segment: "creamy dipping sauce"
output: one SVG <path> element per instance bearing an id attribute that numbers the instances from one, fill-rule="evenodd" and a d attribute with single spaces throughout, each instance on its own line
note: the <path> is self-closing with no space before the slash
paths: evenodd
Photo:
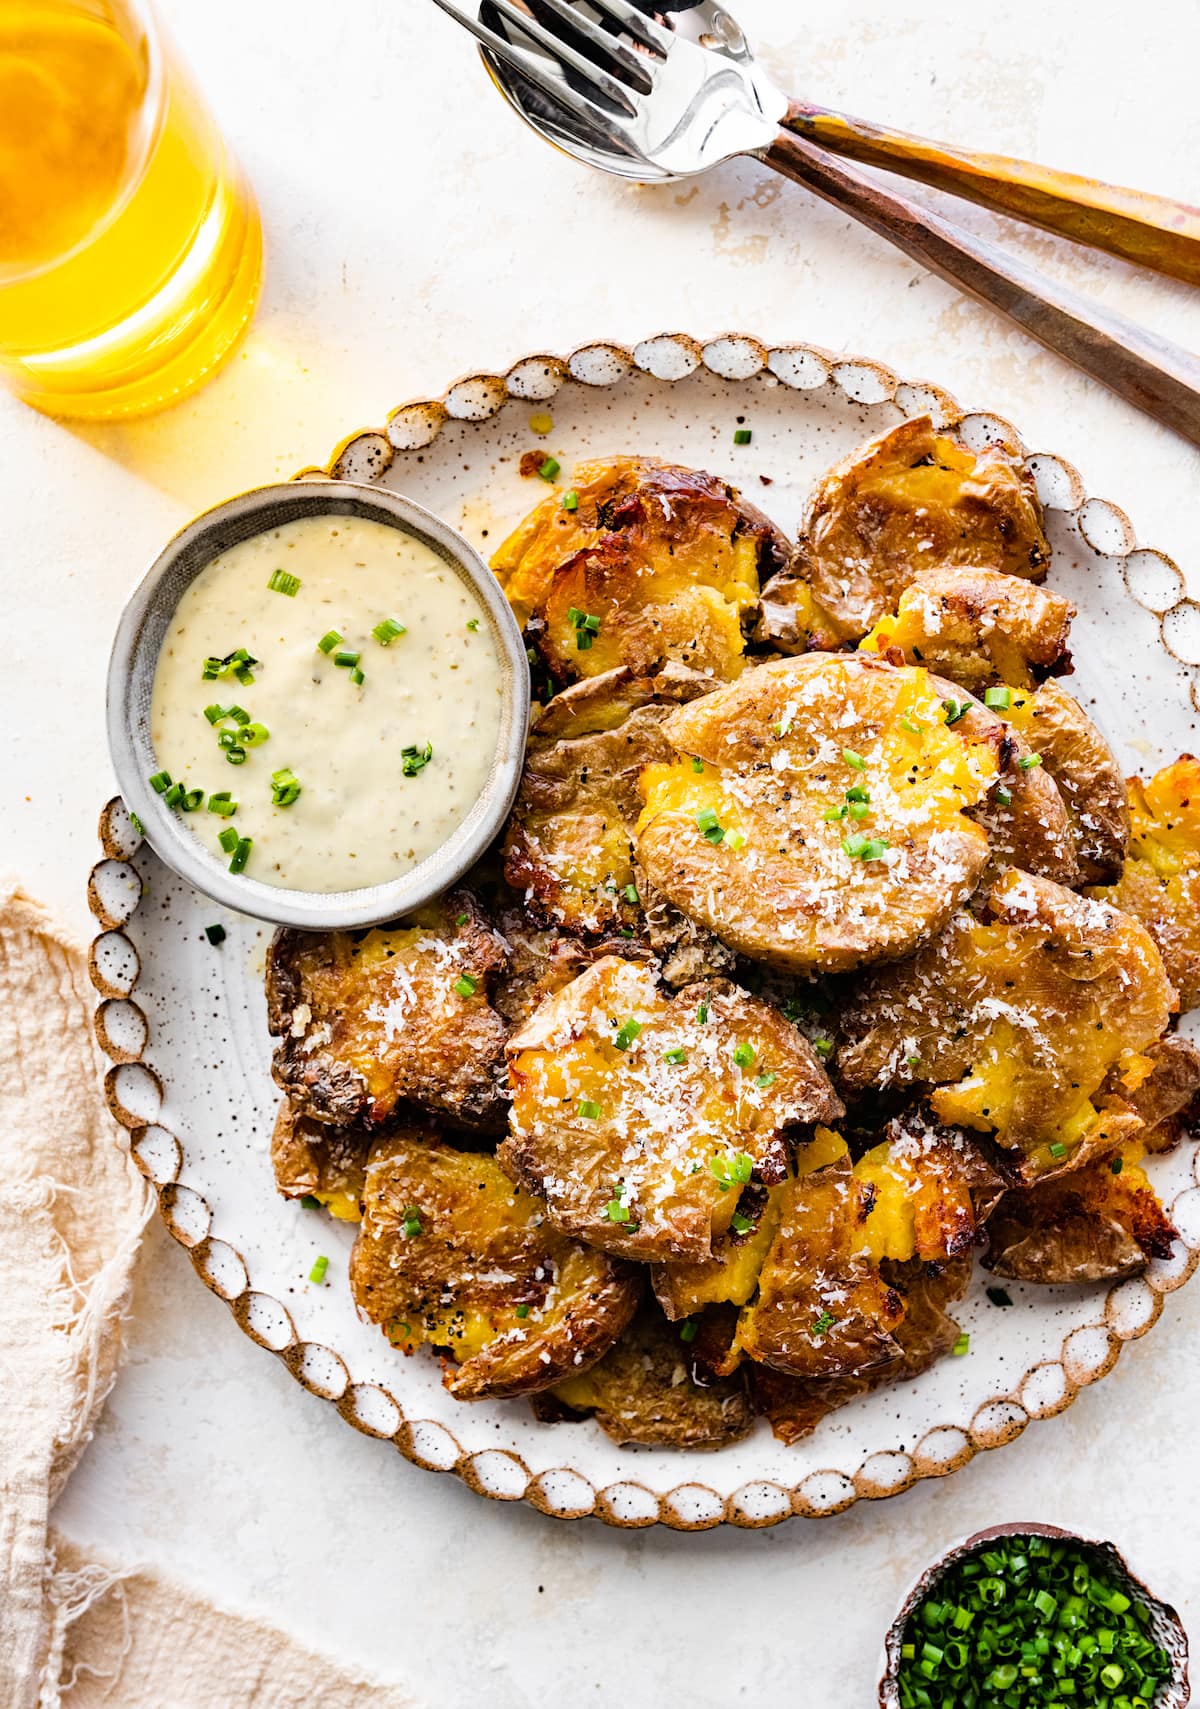
<path id="1" fill-rule="evenodd" d="M 485 607 L 467 581 L 427 545 L 381 522 L 358 516 L 306 516 L 232 546 L 199 574 L 179 602 L 159 655 L 151 700 L 151 738 L 161 771 L 153 781 L 163 798 L 212 852 L 264 883 L 326 893 L 370 886 L 403 875 L 443 844 L 466 817 L 485 786 L 500 735 L 504 681 L 498 645 Z"/>

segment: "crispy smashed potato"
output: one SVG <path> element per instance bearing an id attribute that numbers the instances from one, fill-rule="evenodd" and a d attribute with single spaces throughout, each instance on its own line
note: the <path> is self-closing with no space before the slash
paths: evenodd
<path id="1" fill-rule="evenodd" d="M 935 564 L 921 569 L 901 594 L 895 614 L 882 616 L 859 644 L 864 651 L 882 654 L 898 648 L 907 662 L 917 664 L 977 694 L 998 683 L 1029 690 L 1051 673 L 1069 669 L 1068 636 L 1075 609 L 1066 599 L 1016 576 L 978 567 Z"/>
<path id="2" fill-rule="evenodd" d="M 692 1449 L 712 1449 L 743 1438 L 753 1426 L 754 1418 L 743 1372 L 696 1381 L 687 1346 L 681 1339 L 678 1326 L 669 1325 L 653 1305 L 643 1309 L 617 1344 L 585 1374 L 569 1377 L 552 1390 L 550 1397 L 575 1416 L 589 1415 L 617 1443 Z"/>
<path id="3" fill-rule="evenodd" d="M 278 1040 L 272 1071 L 277 1082 L 302 1112 L 334 1125 L 378 1127 L 407 1105 L 465 1128 L 499 1129 L 505 1113 L 503 1049 L 508 1028 L 490 1004 L 490 990 L 506 959 L 504 942 L 485 924 L 471 895 L 455 891 L 400 923 L 359 936 L 345 932 L 311 933 L 281 928 L 270 947 L 267 970 L 268 1026 Z"/>
<path id="4" fill-rule="evenodd" d="M 1000 715 L 1022 738 L 1028 751 L 1041 757 L 1041 770 L 1054 780 L 1065 806 L 1070 823 L 1079 883 L 1097 884 L 1117 879 L 1123 869 L 1130 827 L 1124 778 L 1104 736 L 1073 696 L 1051 679 L 1034 692 L 1015 691 L 1008 706 L 999 709 Z"/>
<path id="5" fill-rule="evenodd" d="M 974 1261 L 969 1253 L 943 1264 L 929 1265 L 916 1261 L 903 1265 L 884 1262 L 884 1280 L 904 1299 L 904 1316 L 893 1332 L 897 1355 L 889 1362 L 858 1374 L 806 1380 L 763 1365 L 744 1366 L 755 1410 L 767 1418 L 777 1439 L 789 1445 L 810 1434 L 828 1414 L 882 1385 L 916 1378 L 953 1351 L 961 1330 L 946 1308 L 966 1293 Z"/>
<path id="6" fill-rule="evenodd" d="M 1183 1132 L 1194 1125 L 1200 1102 L 1200 1049 L 1177 1033 L 1170 1033 L 1138 1054 L 1120 1060 L 1111 1068 L 1100 1093 L 1106 1107 L 1129 1110 L 1142 1124 L 1139 1141 L 1155 1153 L 1171 1150 Z"/>
<path id="7" fill-rule="evenodd" d="M 735 1223 L 744 1189 L 781 1179 L 786 1165 L 782 1131 L 796 1123 L 836 1119 L 841 1107 L 809 1043 L 776 1009 L 725 983 L 700 984 L 668 999 L 653 968 L 607 956 L 548 1001 L 508 1044 L 512 1101 L 510 1130 L 497 1155 L 514 1178 L 545 1198 L 549 1219 L 562 1230 L 621 1256 L 656 1261 L 708 1258 L 721 1235 Z"/>
<path id="8" fill-rule="evenodd" d="M 350 1281 L 355 1303 L 366 1318 L 382 1327 L 393 1346 L 410 1353 L 423 1344 L 448 1353 L 444 1384 L 455 1398 L 467 1400 L 532 1393 L 589 1367 L 611 1347 L 635 1312 L 642 1288 L 635 1271 L 558 1234 L 547 1222 L 541 1201 L 510 1181 L 490 1155 L 454 1150 L 428 1131 L 397 1132 L 376 1144 L 366 1173 L 362 1225 L 351 1256 Z"/>
<path id="9" fill-rule="evenodd" d="M 857 640 L 895 607 L 905 588 L 926 568 L 972 567 L 1041 581 L 1051 556 L 1033 483 L 1009 447 L 997 443 L 977 455 L 934 429 L 929 416 L 908 419 L 857 449 L 825 475 L 815 489 L 808 508 L 800 550 L 799 573 L 842 639 Z"/>
<path id="10" fill-rule="evenodd" d="M 967 815 L 997 780 L 1003 726 L 990 717 L 948 725 L 942 685 L 919 668 L 899 667 L 858 656 L 812 655 L 763 665 L 733 684 L 673 711 L 663 729 L 681 756 L 672 764 L 649 766 L 641 782 L 646 804 L 638 824 L 637 856 L 654 888 L 741 953 L 790 971 L 838 970 L 903 955 L 940 928 L 976 885 L 988 860 L 988 837 Z"/>
<path id="11" fill-rule="evenodd" d="M 1000 1276 L 1031 1283 L 1078 1283 L 1112 1280 L 1137 1272 L 1153 1257 L 1168 1258 L 1176 1232 L 1139 1163 L 1145 1147 L 1133 1140 L 1113 1157 L 1099 1157 L 1068 1175 L 1004 1194 L 988 1223 L 989 1265 Z"/>
<path id="12" fill-rule="evenodd" d="M 1174 994 L 1149 934 L 1130 916 L 1030 875 L 1009 870 L 989 887 L 981 913 L 961 910 L 942 934 L 905 964 L 875 971 L 849 997 L 840 1020 L 845 1042 L 836 1059 L 840 1082 L 853 1093 L 872 1087 L 927 1086 L 939 1121 L 992 1134 L 1000 1144 L 1018 1151 L 1028 1174 L 1066 1170 L 1142 1127 L 1139 1117 L 1127 1110 L 1105 1110 L 1093 1102 L 1114 1063 L 1159 1039 L 1169 1019 Z"/>
<path id="13" fill-rule="evenodd" d="M 1156 943 L 1178 994 L 1183 1012 L 1200 1005 L 1200 761 L 1186 754 L 1148 779 L 1132 778 L 1127 786 L 1131 825 L 1129 847 L 1122 876 L 1116 886 L 1091 892 L 1140 919 Z"/>
<path id="14" fill-rule="evenodd" d="M 577 506 L 566 509 L 558 492 L 544 499 L 500 547 L 491 561 L 514 609 L 554 681 L 561 686 L 623 665 L 648 675 L 667 659 L 725 681 L 743 669 L 744 627 L 757 603 L 760 577 L 788 563 L 792 551 L 781 533 L 726 483 L 710 475 L 645 458 L 615 457 L 577 466 L 570 479 Z"/>
<path id="15" fill-rule="evenodd" d="M 286 1198 L 316 1198 L 337 1220 L 359 1221 L 366 1167 L 372 1139 L 364 1129 L 340 1128 L 320 1123 L 300 1112 L 285 1097 L 278 1112 L 271 1140 L 271 1159 L 277 1189 Z"/>

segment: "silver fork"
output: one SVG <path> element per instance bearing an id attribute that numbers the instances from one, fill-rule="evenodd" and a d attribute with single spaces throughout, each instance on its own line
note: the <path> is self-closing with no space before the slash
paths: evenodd
<path id="1" fill-rule="evenodd" d="M 822 110 L 790 102 L 759 66 L 737 22 L 714 0 L 703 0 L 673 27 L 624 0 L 587 0 L 588 11 L 568 0 L 484 0 L 479 16 L 457 0 L 434 1 L 481 42 L 487 66 L 505 97 L 539 134 L 589 165 L 637 181 L 664 181 L 691 176 L 739 155 L 752 155 L 844 210 L 925 266 L 1000 310 L 1051 349 L 1151 416 L 1200 445 L 1200 359 L 1058 284 L 992 245 L 836 160 L 827 148 L 830 136 L 862 123 L 826 113 L 839 124 L 825 128 L 810 121 Z M 847 150 L 1050 228 L 1183 276 L 1200 277 L 1200 218 L 1194 210 L 1013 161 L 956 153 L 956 171 L 942 174 L 856 147 Z M 1031 184 L 1041 187 L 1036 213 L 1021 212 Z M 903 138 L 910 156 L 918 143 L 926 162 L 939 145 Z M 978 191 L 982 161 L 990 170 L 988 194 Z"/>

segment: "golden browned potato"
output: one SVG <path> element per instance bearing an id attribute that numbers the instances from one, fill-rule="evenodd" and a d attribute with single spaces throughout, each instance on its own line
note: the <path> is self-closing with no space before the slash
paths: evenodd
<path id="1" fill-rule="evenodd" d="M 679 1326 L 668 1324 L 655 1306 L 645 1306 L 616 1344 L 591 1370 L 557 1384 L 548 1397 L 576 1416 L 589 1415 L 617 1443 L 690 1449 L 712 1449 L 743 1438 L 755 1423 L 743 1372 L 696 1381 L 688 1344 L 681 1340 Z"/>
<path id="2" fill-rule="evenodd" d="M 1101 1090 L 1105 1104 L 1111 1108 L 1128 1108 L 1143 1124 L 1139 1139 L 1151 1152 L 1164 1152 L 1177 1144 L 1183 1130 L 1190 1126 L 1200 1090 L 1200 1049 L 1177 1033 L 1169 1033 L 1137 1055 L 1114 1064 Z"/>
<path id="3" fill-rule="evenodd" d="M 723 982 L 696 985 L 669 999 L 651 966 L 605 957 L 542 1006 L 508 1045 L 512 1102 L 510 1130 L 497 1155 L 513 1177 L 546 1199 L 548 1217 L 558 1228 L 618 1255 L 646 1260 L 706 1258 L 738 1214 L 743 1189 L 782 1177 L 786 1164 L 782 1131 L 797 1123 L 834 1119 L 841 1108 L 811 1046 L 776 1009 Z"/>
<path id="4" fill-rule="evenodd" d="M 1132 778 L 1127 785 L 1131 824 L 1129 848 L 1122 876 L 1116 886 L 1091 892 L 1140 919 L 1157 944 L 1184 1011 L 1200 1005 L 1200 761 L 1186 754 L 1148 779 Z"/>
<path id="5" fill-rule="evenodd" d="M 920 668 L 896 666 L 861 656 L 811 655 L 767 663 L 728 686 L 672 712 L 663 728 L 680 755 L 671 765 L 650 765 L 641 781 L 646 804 L 638 825 L 637 855 L 653 888 L 741 953 L 793 972 L 831 971 L 904 955 L 939 929 L 980 880 L 989 853 L 986 833 L 966 815 L 996 782 L 1004 728 L 981 708 L 948 726 L 943 687 Z"/>
<path id="6" fill-rule="evenodd" d="M 367 1170 L 361 1228 L 351 1255 L 350 1280 L 355 1303 L 366 1318 L 380 1325 L 393 1346 L 409 1353 L 424 1344 L 449 1355 L 443 1380 L 452 1395 L 461 1400 L 516 1396 L 551 1387 L 565 1376 L 584 1371 L 611 1347 L 635 1312 L 642 1287 L 635 1271 L 558 1234 L 548 1223 L 541 1201 L 509 1180 L 491 1155 L 455 1150 L 429 1131 L 397 1132 L 376 1144 Z"/>
<path id="7" fill-rule="evenodd" d="M 921 569 L 901 594 L 895 613 L 881 617 L 859 645 L 864 651 L 882 654 L 898 649 L 906 662 L 923 667 L 979 695 L 996 683 L 1029 690 L 1053 671 L 1061 674 L 1070 667 L 1068 636 L 1075 609 L 1069 601 L 1020 577 L 970 565 L 934 564 Z"/>
<path id="8" fill-rule="evenodd" d="M 972 1254 L 933 1266 L 916 1260 L 904 1265 L 884 1262 L 884 1280 L 904 1299 L 904 1316 L 893 1332 L 897 1353 L 890 1362 L 854 1376 L 845 1375 L 822 1379 L 803 1379 L 763 1365 L 744 1366 L 755 1410 L 767 1418 L 777 1439 L 789 1445 L 810 1434 L 827 1414 L 880 1386 L 917 1377 L 954 1350 L 960 1334 L 959 1326 L 945 1308 L 966 1293 L 973 1264 Z"/>
<path id="9" fill-rule="evenodd" d="M 1068 1175 L 1004 1194 L 988 1223 L 989 1265 L 999 1275 L 1031 1283 L 1078 1283 L 1117 1279 L 1142 1269 L 1151 1257 L 1169 1257 L 1176 1232 L 1139 1163 L 1145 1148 L 1134 1140 L 1111 1157 L 1099 1157 Z"/>
<path id="10" fill-rule="evenodd" d="M 301 1114 L 286 1097 L 280 1106 L 271 1140 L 271 1158 L 277 1189 L 286 1198 L 315 1198 L 338 1220 L 355 1221 L 359 1219 L 366 1166 L 372 1137 L 363 1129 L 333 1127 Z"/>
<path id="11" fill-rule="evenodd" d="M 458 890 L 395 925 L 358 935 L 344 932 L 312 933 L 283 929 L 276 934 L 268 956 L 267 989 L 270 1032 L 278 1039 L 273 1066 L 274 1078 L 300 1110 L 325 1123 L 378 1127 L 406 1104 L 464 1128 L 502 1128 L 505 1113 L 503 1048 L 508 1029 L 489 1001 L 491 988 L 506 959 L 504 942 L 486 925 L 470 894 Z"/>
<path id="12" fill-rule="evenodd" d="M 1018 1151 L 1027 1174 L 1067 1170 L 1142 1126 L 1133 1112 L 1098 1108 L 1094 1100 L 1114 1064 L 1156 1041 L 1167 1026 L 1174 995 L 1148 932 L 1128 915 L 1039 878 L 1009 870 L 991 885 L 978 912 L 959 910 L 943 934 L 903 965 L 874 971 L 849 998 L 840 1019 L 844 1043 L 836 1060 L 841 1083 L 852 1093 L 875 1087 L 929 1086 L 931 1105 L 940 1121 L 992 1134 L 1001 1145 Z"/>
<path id="13" fill-rule="evenodd" d="M 1034 692 L 1014 691 L 1007 706 L 996 705 L 999 713 L 1022 738 L 1028 751 L 1039 755 L 1042 769 L 1057 785 L 1069 817 L 1080 883 L 1097 884 L 1120 878 L 1129 837 L 1129 815 L 1124 777 L 1104 736 L 1073 696 L 1051 679 Z"/>
<path id="14" fill-rule="evenodd" d="M 1014 448 L 998 443 L 977 455 L 934 429 L 928 415 L 902 422 L 855 450 L 822 478 L 811 497 L 801 541 L 798 571 L 842 638 L 857 640 L 891 610 L 917 574 L 926 569 L 972 566 L 1041 581 L 1051 557 L 1032 478 L 1022 467 Z"/>
<path id="15" fill-rule="evenodd" d="M 904 1315 L 904 1303 L 863 1250 L 859 1236 L 864 1210 L 863 1189 L 846 1154 L 822 1167 L 798 1175 L 782 1186 L 778 1221 L 759 1273 L 757 1295 L 739 1316 L 735 1349 L 750 1359 L 803 1378 L 855 1377 L 891 1362 L 899 1355 L 894 1335 Z"/>
<path id="16" fill-rule="evenodd" d="M 557 491 L 538 505 L 496 552 L 491 564 L 554 681 L 562 685 L 623 665 L 648 675 L 667 659 L 720 679 L 735 677 L 743 666 L 744 628 L 757 605 L 760 573 L 769 574 L 790 560 L 792 550 L 783 535 L 729 485 L 711 475 L 646 458 L 614 457 L 577 466 L 570 480 L 576 506 L 568 510 Z"/>

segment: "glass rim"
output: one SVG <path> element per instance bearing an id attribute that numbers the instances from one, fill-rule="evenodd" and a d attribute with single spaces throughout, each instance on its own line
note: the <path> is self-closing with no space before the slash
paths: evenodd
<path id="1" fill-rule="evenodd" d="M 57 269 L 79 254 L 111 227 L 137 191 L 162 131 L 165 117 L 168 69 L 162 29 L 150 0 L 104 0 L 122 37 L 128 41 L 131 24 L 139 41 L 145 44 L 146 83 L 139 106 L 135 145 L 129 152 L 118 191 L 100 219 L 73 246 L 35 265 L 8 270 L 0 266 L 0 290 L 29 281 Z M 69 0 L 72 9 L 85 10 L 81 0 Z"/>

